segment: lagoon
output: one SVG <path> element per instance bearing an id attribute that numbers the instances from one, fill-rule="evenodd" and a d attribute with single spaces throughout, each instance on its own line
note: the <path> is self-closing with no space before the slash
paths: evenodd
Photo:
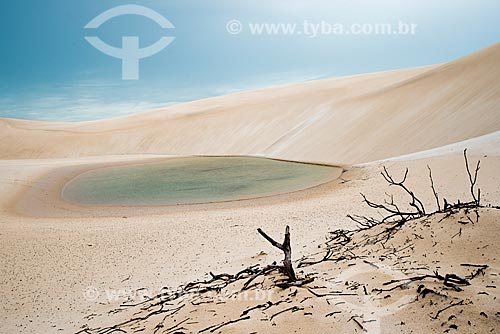
<path id="1" fill-rule="evenodd" d="M 94 169 L 79 175 L 68 182 L 62 190 L 62 199 L 77 205 L 100 206 L 147 206 L 197 204 L 248 199 L 274 195 L 296 191 L 319 185 L 337 178 L 340 174 L 341 168 L 328 166 L 250 157 L 187 157 L 168 159 L 158 162 L 114 166 Z"/>

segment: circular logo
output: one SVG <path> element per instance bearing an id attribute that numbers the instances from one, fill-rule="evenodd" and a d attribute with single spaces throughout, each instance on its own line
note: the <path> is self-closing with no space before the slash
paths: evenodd
<path id="1" fill-rule="evenodd" d="M 227 22 L 226 27 L 227 32 L 234 35 L 241 33 L 243 29 L 243 26 L 241 22 L 237 20 L 231 20 Z"/>
<path id="2" fill-rule="evenodd" d="M 351 296 L 340 296 L 336 297 L 343 302 L 338 304 L 338 307 L 350 313 L 358 315 L 366 320 L 371 320 L 364 323 L 365 331 L 371 334 L 381 334 L 380 320 L 384 317 L 399 312 L 407 304 L 414 299 L 412 296 L 405 294 L 398 298 L 384 298 L 384 295 L 373 294 L 365 292 Z M 401 271 L 380 263 L 373 263 L 371 264 L 363 264 L 352 267 L 344 271 L 333 280 L 336 290 L 342 287 L 349 286 L 363 286 L 358 280 L 366 280 L 367 277 L 376 275 L 378 277 L 383 276 L 384 281 L 402 279 L 408 277 Z"/>
<path id="3" fill-rule="evenodd" d="M 85 299 L 89 301 L 94 301 L 98 299 L 99 295 L 99 291 L 94 287 L 90 286 L 85 289 L 83 294 L 84 294 Z"/>

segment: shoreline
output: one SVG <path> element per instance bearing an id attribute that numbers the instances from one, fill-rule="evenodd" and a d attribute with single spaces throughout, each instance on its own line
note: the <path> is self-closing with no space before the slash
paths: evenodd
<path id="1" fill-rule="evenodd" d="M 338 180 L 345 170 L 337 166 L 321 164 L 335 169 L 332 173 L 332 178 L 319 184 L 292 191 L 252 197 L 210 202 L 172 205 L 140 205 L 128 206 L 124 205 L 116 206 L 99 206 L 75 204 L 65 200 L 61 193 L 67 183 L 79 176 L 88 172 L 103 168 L 110 168 L 118 166 L 130 166 L 161 162 L 165 160 L 186 158 L 202 156 L 168 156 L 116 162 L 107 162 L 72 165 L 53 169 L 40 176 L 33 184 L 41 184 L 47 186 L 29 187 L 14 198 L 11 204 L 11 214 L 32 217 L 44 218 L 107 217 L 158 215 L 184 211 L 186 209 L 198 211 L 225 209 L 231 209 L 237 207 L 242 207 L 264 205 L 271 205 L 285 201 L 296 200 L 313 196 L 329 185 Z M 305 162 L 290 161 L 291 163 L 310 164 Z M 213 157 L 240 157 L 238 156 L 209 156 Z M 269 159 L 280 161 L 289 161 L 279 159 Z M 263 156 L 258 159 L 268 159 Z"/>

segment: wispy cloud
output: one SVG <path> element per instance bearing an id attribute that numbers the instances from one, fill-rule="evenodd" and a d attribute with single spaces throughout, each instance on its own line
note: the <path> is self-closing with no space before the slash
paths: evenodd
<path id="1" fill-rule="evenodd" d="M 131 100 L 116 102 L 104 102 L 87 98 L 75 99 L 62 96 L 49 96 L 36 99 L 22 105 L 11 104 L 3 107 L 2 115 L 6 117 L 47 120 L 52 121 L 84 121 L 116 117 L 163 107 L 172 104 L 172 102 L 160 103 Z"/>
<path id="2" fill-rule="evenodd" d="M 229 85 L 218 85 L 214 90 L 215 95 L 223 95 L 249 90 L 283 85 L 302 82 L 319 79 L 325 77 L 325 74 L 316 72 L 310 72 L 310 73 L 295 71 L 291 71 L 287 72 L 278 72 L 248 77 L 235 83 L 234 82 Z"/>
<path id="3" fill-rule="evenodd" d="M 249 90 L 311 80 L 321 77 L 321 74 L 315 74 L 299 72 L 283 72 L 247 77 L 237 82 L 214 84 L 207 87 L 190 86 L 186 87 L 182 86 L 166 88 L 160 84 L 143 86 L 133 85 L 128 86 L 122 82 L 112 82 L 100 79 L 88 80 L 80 80 L 48 91 L 44 90 L 40 91 L 36 90 L 30 95 L 21 97 L 11 96 L 0 97 L 0 117 L 34 119 L 52 121 L 85 121 L 117 117 L 164 107 L 174 104 Z"/>

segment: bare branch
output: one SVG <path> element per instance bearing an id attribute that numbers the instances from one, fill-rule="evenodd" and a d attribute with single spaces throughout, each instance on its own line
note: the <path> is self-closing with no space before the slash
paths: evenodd
<path id="1" fill-rule="evenodd" d="M 265 233 L 262 229 L 258 228 L 257 231 L 268 241 L 275 247 L 283 251 L 283 245 L 277 242 Z"/>
<path id="2" fill-rule="evenodd" d="M 285 257 L 283 261 L 283 269 L 284 273 L 288 276 L 290 282 L 293 282 L 297 280 L 291 261 L 291 254 L 290 235 L 289 226 L 287 225 L 285 230 L 285 234 L 283 243 L 281 244 L 277 242 L 269 236 L 263 231 L 259 227 L 257 231 L 268 241 L 274 246 L 284 252 Z"/>
<path id="3" fill-rule="evenodd" d="M 439 211 L 441 211 L 440 203 L 439 200 L 438 195 L 435 189 L 433 180 L 432 175 L 432 171 L 428 164 L 427 167 L 429 171 L 429 176 L 431 184 L 431 186 L 434 196 L 435 197 L 438 210 Z"/>
<path id="4" fill-rule="evenodd" d="M 477 193 L 478 193 L 476 197 L 475 192 L 475 190 L 474 189 L 476 185 L 478 172 L 480 168 L 480 160 L 478 160 L 474 173 L 474 177 L 472 174 L 470 170 L 467 155 L 467 149 L 464 149 L 464 156 L 466 168 L 469 177 L 470 185 L 470 191 L 476 206 L 480 206 L 480 189 L 478 189 Z"/>
<path id="5" fill-rule="evenodd" d="M 390 175 L 386 167 L 384 165 L 383 170 L 383 172 L 381 173 L 384 178 L 389 184 L 391 186 L 395 186 L 399 187 L 405 191 L 410 196 L 412 200 L 413 201 L 408 204 L 416 209 L 420 216 L 426 215 L 425 214 L 425 208 L 422 202 L 417 198 L 413 192 L 408 189 L 404 183 L 405 182 L 408 175 L 408 169 L 405 170 L 405 173 L 403 178 L 402 181 L 398 182 L 394 181 L 393 177 Z"/>

